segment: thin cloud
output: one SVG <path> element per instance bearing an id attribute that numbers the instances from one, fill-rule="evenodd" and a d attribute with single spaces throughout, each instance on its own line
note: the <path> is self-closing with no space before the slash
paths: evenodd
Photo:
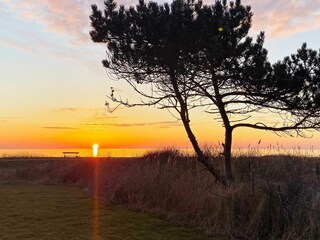
<path id="1" fill-rule="evenodd" d="M 113 116 L 109 115 L 103 114 L 101 115 L 97 115 L 93 117 L 93 119 L 98 120 L 114 119 L 119 119 L 120 117 L 121 116 L 117 116 L 111 115 Z"/>
<path id="2" fill-rule="evenodd" d="M 18 119 L 21 117 L 15 116 L 4 116 L 0 118 L 4 119 Z"/>
<path id="3" fill-rule="evenodd" d="M 244 0 L 241 2 L 245 5 L 251 5 L 254 14 L 253 19 L 253 32 L 265 31 L 267 37 L 271 39 L 275 38 L 284 37 L 297 33 L 302 32 L 316 30 L 320 30 L 320 0 L 306 0 L 276 1 L 264 1 Z"/>
<path id="4" fill-rule="evenodd" d="M 4 8 L 0 10 L 13 14 L 21 20 L 35 23 L 42 26 L 42 31 L 45 33 L 52 33 L 66 37 L 72 45 L 79 45 L 91 43 L 91 40 L 89 34 L 90 28 L 91 30 L 89 17 L 91 13 L 91 5 L 95 4 L 102 8 L 103 8 L 103 1 L 97 0 L 69 0 L 65 1 L 49 0 L 44 0 L 40 1 L 34 0 L 0 0 L 0 3 L 4 4 Z M 130 5 L 132 0 L 125 0 L 123 1 L 116 1 L 120 4 Z"/>
<path id="5" fill-rule="evenodd" d="M 90 10 L 90 4 L 88 1 L 78 0 L 59 1 L 53 0 L 44 0 L 40 1 L 32 0 L 0 0 L 0 2 L 4 3 L 12 12 L 17 13 L 18 17 L 23 20 L 35 22 L 42 25 L 44 29 L 44 32 L 50 32 L 67 36 L 73 44 L 81 44 L 89 41 L 90 39 L 86 30 L 89 26 L 89 20 L 88 18 Z"/>
<path id="6" fill-rule="evenodd" d="M 70 0 L 66 1 L 48 0 L 37 1 L 35 0 L 0 0 L 12 13 L 18 15 L 22 20 L 35 22 L 43 26 L 43 31 L 56 34 L 61 35 L 68 39 L 73 45 L 86 44 L 91 42 L 88 32 L 90 31 L 90 23 L 89 16 L 91 13 L 91 5 L 96 4 L 102 9 L 102 1 L 94 0 Z M 244 0 L 241 2 L 245 5 L 251 5 L 254 13 L 253 22 L 253 27 L 254 31 L 265 30 L 271 38 L 289 35 L 298 32 L 319 29 L 320 15 L 320 0 L 306 0 L 276 1 L 270 0 L 266 1 Z M 118 5 L 123 4 L 127 6 L 132 5 L 136 5 L 138 1 L 128 0 L 117 1 Z M 212 1 L 204 1 L 208 4 L 212 4 Z M 158 3 L 164 3 L 162 0 Z"/>
<path id="7" fill-rule="evenodd" d="M 83 113 L 92 114 L 92 117 L 88 118 L 87 122 L 93 119 L 96 120 L 111 119 L 115 119 L 120 117 L 120 116 L 109 113 L 106 108 L 87 108 L 69 107 L 63 107 L 59 108 L 55 108 L 51 109 L 52 112 L 67 113 Z"/>
<path id="8" fill-rule="evenodd" d="M 36 1 L 38 0 L 0 0 L 3 6 L 0 11 L 7 13 L 2 17 L 13 16 L 23 21 L 36 25 L 37 32 L 31 30 L 34 28 L 21 30 L 18 25 L 9 27 L 16 29 L 18 37 L 10 38 L 10 36 L 5 36 L 0 40 L 0 44 L 11 47 L 25 50 L 37 54 L 51 55 L 60 58 L 67 58 L 78 62 L 80 58 L 89 66 L 96 70 L 101 69 L 100 62 L 96 59 L 102 59 L 104 55 L 101 49 L 105 48 L 101 45 L 93 44 L 90 39 L 89 32 L 91 30 L 89 16 L 91 13 L 91 5 L 96 4 L 103 9 L 103 1 L 97 0 L 70 0 L 66 1 L 48 0 Z M 300 0 L 280 1 L 264 0 L 266 1 L 242 0 L 243 5 L 251 5 L 254 13 L 253 20 L 253 26 L 251 34 L 255 35 L 260 31 L 265 31 L 268 39 L 272 39 L 289 36 L 300 32 L 320 30 L 320 0 Z M 139 2 L 132 0 L 119 0 L 117 4 L 135 5 Z M 207 5 L 213 2 L 206 0 Z M 159 3 L 163 3 L 163 0 L 158 0 Z"/>
<path id="9" fill-rule="evenodd" d="M 65 113 L 84 113 L 88 115 L 91 115 L 91 117 L 87 118 L 86 121 L 104 120 L 111 119 L 118 119 L 121 117 L 107 112 L 106 108 L 89 108 L 69 107 L 62 107 L 60 108 L 55 108 L 51 109 L 52 112 Z"/>
<path id="10" fill-rule="evenodd" d="M 93 116 L 83 120 L 88 122 L 89 123 L 84 123 L 81 125 L 88 126 L 94 126 L 99 127 L 97 126 L 103 127 L 106 125 L 103 123 L 95 123 L 98 122 L 103 122 L 104 120 L 119 119 L 122 117 L 112 114 L 108 114 L 104 113 L 106 114 L 96 114 Z"/>
<path id="11" fill-rule="evenodd" d="M 60 59 L 66 59 L 79 63 L 79 58 L 88 67 L 96 71 L 101 70 L 101 62 L 96 60 L 104 57 L 102 45 L 93 44 L 90 39 L 89 33 L 90 29 L 90 22 L 89 17 L 91 10 L 90 5 L 95 2 L 92 0 L 70 0 L 66 1 L 46 0 L 41 1 L 31 0 L 0 0 L 1 8 L 3 12 L 1 16 L 3 19 L 2 24 L 5 24 L 4 28 L 10 29 L 10 34 L 6 34 L 0 38 L 0 45 L 29 52 L 35 55 L 40 55 L 51 56 Z"/>
<path id="12" fill-rule="evenodd" d="M 3 37 L 0 41 L 0 45 L 12 48 L 29 52 L 35 55 L 49 55 L 59 59 L 66 59 L 76 61 L 82 58 L 85 63 L 94 68 L 98 66 L 97 62 L 94 58 L 98 55 L 95 55 L 95 51 L 91 51 L 91 56 L 90 53 L 89 46 L 81 48 L 77 50 L 74 45 L 70 45 L 63 43 L 58 43 L 53 41 L 49 38 L 39 34 L 40 33 L 34 32 L 32 34 L 28 33 L 24 34 L 22 29 L 16 32 L 16 34 L 22 37 L 17 38 L 13 38 L 9 35 Z"/>
<path id="13" fill-rule="evenodd" d="M 51 110 L 54 112 L 79 112 L 83 111 L 83 108 L 78 108 L 68 107 L 64 107 L 62 108 L 56 108 Z"/>
<path id="14" fill-rule="evenodd" d="M 136 123 L 88 123 L 82 124 L 86 126 L 99 127 L 111 126 L 116 127 L 135 127 L 154 126 L 158 126 L 161 128 L 166 128 L 175 127 L 180 125 L 178 121 L 164 121 L 160 122 L 154 122 Z"/>
<path id="15" fill-rule="evenodd" d="M 23 46 L 23 44 L 13 40 L 5 39 L 0 39 L 0 44 L 4 46 L 17 49 L 31 52 L 37 54 L 38 52 L 37 50 L 30 46 L 29 47 L 27 43 L 26 45 L 28 46 Z"/>
<path id="16" fill-rule="evenodd" d="M 103 124 L 99 123 L 86 123 L 81 125 L 90 126 L 105 126 L 109 124 L 105 124 L 101 123 Z"/>
<path id="17" fill-rule="evenodd" d="M 57 130 L 76 130 L 80 128 L 68 127 L 53 126 L 44 126 L 46 127 L 42 127 L 46 129 Z"/>
<path id="18" fill-rule="evenodd" d="M 57 112 L 97 112 L 106 111 L 106 109 L 104 108 L 86 108 L 70 107 L 62 107 L 60 108 L 56 108 L 52 109 L 52 111 Z"/>
<path id="19" fill-rule="evenodd" d="M 13 116 L 2 116 L 4 117 L 0 117 L 0 122 L 4 123 L 8 123 L 13 120 L 19 119 L 21 117 Z"/>

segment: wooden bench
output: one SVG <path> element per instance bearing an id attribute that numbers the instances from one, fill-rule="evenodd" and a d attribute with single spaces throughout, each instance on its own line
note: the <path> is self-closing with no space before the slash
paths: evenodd
<path id="1" fill-rule="evenodd" d="M 75 152 L 70 151 L 66 152 L 62 152 L 64 156 L 64 157 L 71 156 L 78 157 L 79 152 Z"/>

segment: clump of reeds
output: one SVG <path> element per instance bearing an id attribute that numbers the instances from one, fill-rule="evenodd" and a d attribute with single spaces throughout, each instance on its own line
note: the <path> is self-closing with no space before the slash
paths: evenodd
<path id="1" fill-rule="evenodd" d="M 3 153 L 0 157 L 0 159 L 25 159 L 46 158 L 52 158 L 49 156 L 44 155 L 46 154 L 33 153 L 26 150 L 22 150 L 12 153 Z"/>
<path id="2" fill-rule="evenodd" d="M 196 161 L 195 157 L 184 154 L 175 149 L 170 148 L 159 152 L 150 152 L 139 158 L 78 159 L 50 160 L 33 165 L 24 161 L 21 165 L 0 167 L 0 181 L 3 177 L 12 180 L 16 179 L 51 184 L 75 184 L 84 188 L 89 193 L 93 193 L 95 174 L 99 174 L 100 197 L 109 203 L 120 204 L 133 208 L 151 212 L 181 224 L 186 224 L 198 228 L 211 235 L 230 236 L 236 239 L 319 239 L 320 223 L 320 192 L 319 159 L 291 156 L 268 156 L 262 157 L 238 156 L 234 161 L 235 182 L 227 188 L 216 182 L 214 178 Z M 221 161 L 218 154 L 212 158 L 218 165 Z"/>

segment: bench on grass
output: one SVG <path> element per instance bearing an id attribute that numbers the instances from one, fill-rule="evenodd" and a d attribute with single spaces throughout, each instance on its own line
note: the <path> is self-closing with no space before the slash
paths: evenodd
<path id="1" fill-rule="evenodd" d="M 70 156 L 78 157 L 79 152 L 68 151 L 66 152 L 62 152 L 64 156 L 65 157 L 69 156 L 72 157 Z"/>

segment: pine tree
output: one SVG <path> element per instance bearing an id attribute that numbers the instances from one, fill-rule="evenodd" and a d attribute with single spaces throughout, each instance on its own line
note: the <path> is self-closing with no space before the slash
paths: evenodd
<path id="1" fill-rule="evenodd" d="M 128 107 L 157 105 L 161 108 L 177 111 L 190 141 L 200 161 L 220 182 L 233 179 L 231 159 L 232 139 L 234 129 L 244 127 L 272 131 L 291 135 L 293 130 L 299 135 L 303 135 L 303 129 L 319 129 L 320 97 L 320 54 L 316 51 L 307 48 L 305 44 L 294 54 L 272 65 L 267 58 L 267 51 L 264 47 L 264 32 L 259 33 L 255 41 L 248 35 L 252 18 L 251 7 L 242 5 L 240 0 L 227 4 L 226 0 L 216 2 L 212 5 L 205 5 L 200 1 L 173 0 L 172 4 L 165 3 L 161 5 L 154 2 L 146 3 L 140 0 L 138 5 L 127 8 L 123 6 L 117 7 L 113 0 L 107 0 L 104 13 L 93 4 L 91 19 L 92 27 L 91 36 L 93 41 L 107 43 L 107 56 L 103 63 L 110 73 L 120 79 L 127 81 L 138 94 L 145 98 L 141 103 L 131 103 L 116 97 L 113 89 L 110 97 L 113 101 Z M 220 118 L 225 129 L 224 155 L 225 161 L 225 173 L 221 174 L 201 148 L 191 127 L 190 110 L 195 108 L 202 108 L 208 113 Z M 284 120 L 282 125 L 269 125 L 263 122 L 246 121 L 253 115 L 261 112 L 278 113 Z M 150 91 L 140 87 L 145 85 L 150 86 Z"/>

